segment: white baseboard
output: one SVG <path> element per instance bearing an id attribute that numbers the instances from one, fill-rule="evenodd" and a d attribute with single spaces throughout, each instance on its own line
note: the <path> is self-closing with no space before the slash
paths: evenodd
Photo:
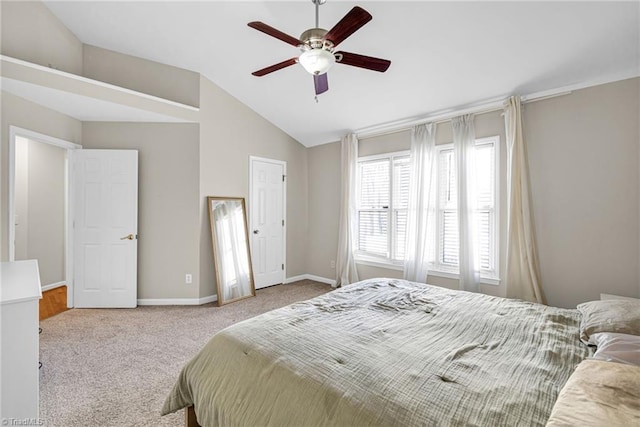
<path id="1" fill-rule="evenodd" d="M 309 274 L 302 274 L 304 275 L 294 276 L 286 279 L 284 284 L 286 284 L 302 280 L 311 280 L 331 285 L 331 286 L 335 286 L 336 280 L 331 279 Z"/>
<path id="2" fill-rule="evenodd" d="M 293 276 L 285 279 L 284 285 L 285 284 L 287 284 L 303 280 L 307 279 L 306 275 L 302 274 L 304 275 Z"/>
<path id="3" fill-rule="evenodd" d="M 137 299 L 137 306 L 156 306 L 177 305 L 181 306 L 200 305 L 212 302 L 217 301 L 217 294 L 202 298 L 192 298 L 146 299 Z M 285 279 L 285 284 L 296 282 L 302 280 L 311 280 L 335 286 L 336 281 L 331 279 L 309 274 L 302 274 L 304 275 L 293 276 Z"/>
<path id="4" fill-rule="evenodd" d="M 186 298 L 152 299 L 137 299 L 137 306 L 154 306 L 177 305 L 185 306 L 192 305 L 201 305 L 212 302 L 217 301 L 217 295 L 206 296 L 208 297 L 198 298 Z"/>
<path id="5" fill-rule="evenodd" d="M 43 292 L 61 287 L 66 285 L 66 283 L 65 281 L 61 281 L 61 282 L 54 283 L 42 286 L 41 287 L 41 291 Z"/>

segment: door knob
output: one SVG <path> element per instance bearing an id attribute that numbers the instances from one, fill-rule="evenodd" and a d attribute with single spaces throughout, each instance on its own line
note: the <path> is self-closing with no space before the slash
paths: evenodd
<path id="1" fill-rule="evenodd" d="M 259 234 L 259 230 L 255 229 L 257 230 L 253 230 L 253 234 Z"/>
<path id="2" fill-rule="evenodd" d="M 134 239 L 134 235 L 132 234 L 130 234 L 126 236 L 120 238 L 120 240 L 132 240 Z"/>

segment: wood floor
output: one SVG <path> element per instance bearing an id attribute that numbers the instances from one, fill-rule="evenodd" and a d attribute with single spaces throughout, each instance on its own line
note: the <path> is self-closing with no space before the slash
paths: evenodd
<path id="1" fill-rule="evenodd" d="M 39 319 L 42 320 L 48 318 L 65 311 L 68 310 L 67 305 L 67 287 L 65 286 L 60 287 L 43 292 L 43 296 L 39 303 Z"/>

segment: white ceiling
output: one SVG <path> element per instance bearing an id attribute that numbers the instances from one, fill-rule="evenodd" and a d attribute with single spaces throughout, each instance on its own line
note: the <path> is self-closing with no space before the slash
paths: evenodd
<path id="1" fill-rule="evenodd" d="M 85 43 L 199 72 L 307 147 L 338 140 L 346 133 L 383 123 L 429 115 L 433 112 L 460 107 L 511 94 L 527 94 L 571 85 L 615 80 L 640 75 L 640 2 L 456 2 L 345 1 L 329 0 L 320 9 L 320 26 L 329 29 L 356 4 L 373 14 L 373 19 L 341 44 L 338 49 L 392 60 L 392 65 L 385 74 L 337 64 L 329 72 L 329 90 L 315 102 L 312 76 L 296 65 L 259 78 L 249 73 L 298 55 L 296 48 L 248 27 L 249 21 L 262 21 L 294 37 L 314 26 L 314 6 L 311 0 L 292 1 L 138 2 L 101 2 L 45 1 L 47 5 L 80 40 Z"/>

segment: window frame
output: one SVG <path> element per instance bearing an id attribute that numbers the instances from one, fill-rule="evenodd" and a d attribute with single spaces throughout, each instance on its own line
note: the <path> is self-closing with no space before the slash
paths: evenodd
<path id="1" fill-rule="evenodd" d="M 388 235 L 387 244 L 387 256 L 383 257 L 369 252 L 361 251 L 357 249 L 354 250 L 354 257 L 357 263 L 372 266 L 403 270 L 404 266 L 404 260 L 394 260 L 394 248 L 396 247 L 397 233 L 397 228 L 394 214 L 395 210 L 394 203 L 394 161 L 398 158 L 406 158 L 410 159 L 410 150 L 405 150 L 359 157 L 357 161 L 358 166 L 357 175 L 356 195 L 357 199 L 356 212 L 366 211 L 373 212 L 386 212 L 387 216 L 387 230 Z M 360 164 L 381 160 L 389 160 L 389 203 L 388 208 L 360 208 L 361 185 L 360 172 Z M 359 215 L 357 215 L 356 221 L 356 244 L 359 240 L 359 225 L 358 221 Z"/>
<path id="2" fill-rule="evenodd" d="M 493 262 L 493 269 L 480 269 L 481 283 L 496 285 L 500 285 L 500 237 L 501 233 L 500 224 L 500 210 L 502 198 L 500 192 L 500 135 L 491 136 L 475 139 L 475 146 L 487 145 L 492 144 L 494 148 L 494 186 L 493 215 L 492 226 L 494 231 L 493 236 L 493 250 L 489 255 Z M 459 279 L 459 268 L 450 266 L 439 262 L 441 251 L 441 235 L 440 231 L 441 223 L 443 219 L 440 206 L 440 171 L 437 170 L 436 175 L 438 180 L 436 183 L 436 198 L 438 205 L 436 211 L 436 223 L 438 228 L 437 233 L 435 253 L 436 253 L 436 262 L 432 263 L 428 266 L 430 275 L 455 279 Z M 436 144 L 436 161 L 439 161 L 441 152 L 445 150 L 453 150 L 453 143 Z"/>
<path id="3" fill-rule="evenodd" d="M 500 214 L 503 198 L 500 192 L 501 162 L 501 141 L 500 134 L 488 137 L 476 138 L 475 144 L 480 145 L 493 143 L 494 149 L 494 183 L 493 224 L 494 230 L 492 255 L 494 262 L 493 270 L 480 270 L 481 284 L 496 285 L 501 284 L 500 273 L 500 252 L 502 229 L 501 230 Z M 391 251 L 396 238 L 395 223 L 388 240 L 388 257 L 382 257 L 357 250 L 354 251 L 354 257 L 357 264 L 400 271 L 404 270 L 404 261 L 393 260 Z M 389 171 L 390 175 L 390 204 L 387 214 L 389 227 L 392 228 L 393 214 L 393 158 L 410 156 L 410 150 L 404 150 L 358 157 L 357 190 L 358 204 L 361 190 L 359 163 L 383 159 L 391 159 Z M 429 268 L 429 275 L 437 277 L 459 280 L 459 268 L 445 268 L 441 265 L 431 264 Z M 437 160 L 441 150 L 453 148 L 453 143 L 436 144 L 437 156 Z M 359 239 L 359 229 L 356 218 L 356 239 Z M 439 206 L 437 216 L 438 235 L 440 234 L 439 225 Z M 439 183 L 436 183 L 436 191 L 439 191 Z M 357 206 L 356 212 L 360 212 L 360 206 Z M 439 248 L 436 248 L 436 254 L 439 254 Z M 439 177 L 439 170 L 435 174 Z"/>

